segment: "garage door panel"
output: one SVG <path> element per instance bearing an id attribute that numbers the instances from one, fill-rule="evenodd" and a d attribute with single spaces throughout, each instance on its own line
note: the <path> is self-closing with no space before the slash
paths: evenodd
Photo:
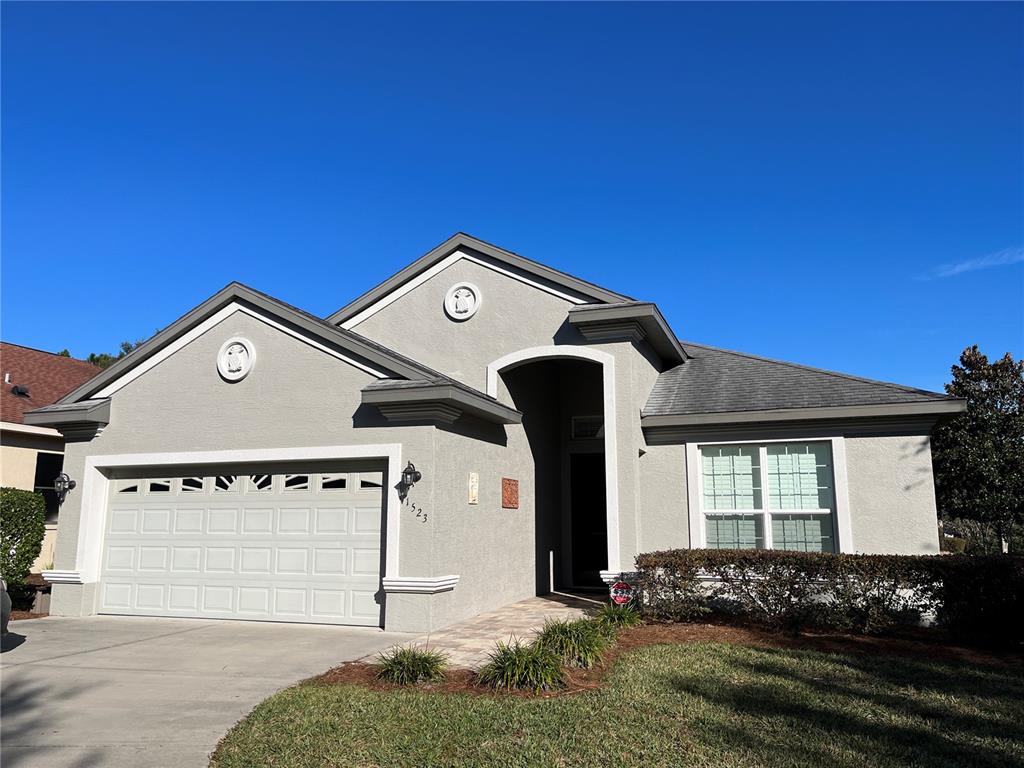
<path id="1" fill-rule="evenodd" d="M 308 472 L 240 473 L 203 477 L 195 475 L 114 481 L 110 498 L 102 584 L 100 592 L 100 612 L 379 625 L 382 488 L 366 478 L 382 478 L 381 472 Z"/>

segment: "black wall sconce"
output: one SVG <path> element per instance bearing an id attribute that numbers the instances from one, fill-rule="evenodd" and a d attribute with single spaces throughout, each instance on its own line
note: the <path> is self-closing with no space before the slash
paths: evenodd
<path id="1" fill-rule="evenodd" d="M 408 493 L 409 489 L 422 479 L 422 473 L 416 469 L 415 465 L 410 461 L 402 472 L 401 479 L 399 486 L 399 491 L 400 499 L 404 500 Z"/>
<path id="2" fill-rule="evenodd" d="M 62 473 L 54 479 L 53 487 L 58 500 L 58 504 L 63 504 L 67 494 L 76 487 L 76 481 L 72 479 L 65 473 Z"/>

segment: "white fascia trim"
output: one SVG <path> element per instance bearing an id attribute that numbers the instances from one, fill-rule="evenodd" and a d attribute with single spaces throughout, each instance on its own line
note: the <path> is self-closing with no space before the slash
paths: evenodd
<path id="1" fill-rule="evenodd" d="M 7 432 L 11 432 L 63 439 L 61 434 L 58 430 L 48 427 L 44 427 L 12 422 L 2 421 L 0 424 L 0 430 Z"/>
<path id="2" fill-rule="evenodd" d="M 113 468 L 142 466 L 259 463 L 303 460 L 386 459 L 388 479 L 385 489 L 386 545 L 384 577 L 398 578 L 401 501 L 397 490 L 401 480 L 402 444 L 369 444 L 363 445 L 300 447 L 164 453 L 150 453 L 90 456 L 86 459 L 82 484 L 82 502 L 76 552 L 76 567 L 81 581 L 70 583 L 88 583 L 100 581 L 103 537 L 110 481 L 105 471 Z"/>
<path id="3" fill-rule="evenodd" d="M 44 570 L 41 574 L 45 581 L 52 584 L 81 584 L 85 583 L 80 572 L 73 570 Z"/>
<path id="4" fill-rule="evenodd" d="M 451 254 L 382 298 L 356 315 L 341 324 L 342 329 L 351 329 L 371 316 L 421 285 L 461 259 L 465 259 L 556 296 L 577 305 L 587 303 L 588 299 L 578 294 L 567 292 L 548 283 L 511 270 L 498 260 L 484 259 L 457 249 Z"/>
<path id="5" fill-rule="evenodd" d="M 853 545 L 851 515 L 849 500 L 845 438 L 841 436 L 800 438 L 796 437 L 760 440 L 737 440 L 703 441 L 686 444 L 686 467 L 690 548 L 706 548 L 705 518 L 701 508 L 702 488 L 702 474 L 700 470 L 700 447 L 710 445 L 755 444 L 781 443 L 798 441 L 815 442 L 829 441 L 831 445 L 835 499 L 835 520 L 838 552 L 852 554 L 855 550 Z"/>
<path id="6" fill-rule="evenodd" d="M 499 373 L 539 359 L 582 359 L 600 364 L 602 368 L 603 398 L 605 425 L 604 446 L 605 450 L 607 535 L 608 539 L 608 571 L 618 572 L 621 568 L 620 563 L 619 497 L 618 476 L 617 435 L 619 428 L 616 411 L 615 384 L 615 357 L 609 353 L 588 347 L 572 345 L 551 345 L 527 348 L 504 356 L 487 365 L 486 373 L 486 391 L 489 396 L 497 398 Z"/>
<path id="7" fill-rule="evenodd" d="M 385 577 L 382 581 L 383 590 L 387 593 L 403 593 L 432 594 L 453 590 L 461 578 L 458 574 L 438 577 Z"/>
<path id="8" fill-rule="evenodd" d="M 387 372 L 367 365 L 281 323 L 265 314 L 236 302 L 232 302 L 224 307 L 137 366 L 115 380 L 90 397 L 97 398 L 109 397 L 114 393 L 139 377 L 229 317 L 236 312 L 242 312 L 274 328 L 338 359 L 342 360 L 378 378 L 385 378 L 389 376 Z"/>

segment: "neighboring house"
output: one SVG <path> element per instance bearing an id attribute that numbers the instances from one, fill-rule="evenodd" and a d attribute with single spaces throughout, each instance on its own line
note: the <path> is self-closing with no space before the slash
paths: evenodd
<path id="1" fill-rule="evenodd" d="M 57 404 L 28 414 L 28 423 L 58 428 L 69 442 L 64 469 L 78 482 L 61 513 L 51 612 L 63 615 L 106 613 L 356 624 L 420 633 L 534 594 L 601 587 L 631 568 L 636 553 L 676 547 L 763 547 L 850 552 L 931 553 L 939 550 L 929 437 L 935 421 L 963 410 L 964 402 L 939 394 L 678 341 L 656 306 L 610 291 L 460 233 L 324 320 L 237 283 L 231 284 Z"/>
<path id="2" fill-rule="evenodd" d="M 31 568 L 32 572 L 38 572 L 53 562 L 57 528 L 58 504 L 52 482 L 62 471 L 64 439 L 58 431 L 49 427 L 26 424 L 23 418 L 24 412 L 55 403 L 58 399 L 99 373 L 100 369 L 90 363 L 10 343 L 0 342 L 0 368 L 3 378 L 0 408 L 0 486 L 34 490 L 43 494 L 47 507 L 46 532 L 40 555 Z"/>

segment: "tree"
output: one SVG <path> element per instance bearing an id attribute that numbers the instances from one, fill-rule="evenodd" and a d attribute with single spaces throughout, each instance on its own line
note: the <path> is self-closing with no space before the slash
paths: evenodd
<path id="1" fill-rule="evenodd" d="M 66 348 L 55 354 L 59 356 L 70 358 L 71 354 L 69 350 Z"/>
<path id="2" fill-rule="evenodd" d="M 108 353 L 90 353 L 86 359 L 89 362 L 103 369 L 108 367 L 118 360 L 120 360 L 142 344 L 145 340 L 137 340 L 135 343 L 126 341 L 121 343 L 119 352 L 115 355 Z"/>
<path id="3" fill-rule="evenodd" d="M 952 366 L 953 380 L 945 386 L 948 394 L 967 399 L 967 410 L 934 430 L 932 445 L 937 498 L 942 519 L 962 518 L 993 526 L 1006 552 L 1006 541 L 1012 528 L 1024 525 L 1024 361 L 1015 361 L 1009 353 L 993 363 L 975 345 L 964 350 L 957 365 Z"/>

